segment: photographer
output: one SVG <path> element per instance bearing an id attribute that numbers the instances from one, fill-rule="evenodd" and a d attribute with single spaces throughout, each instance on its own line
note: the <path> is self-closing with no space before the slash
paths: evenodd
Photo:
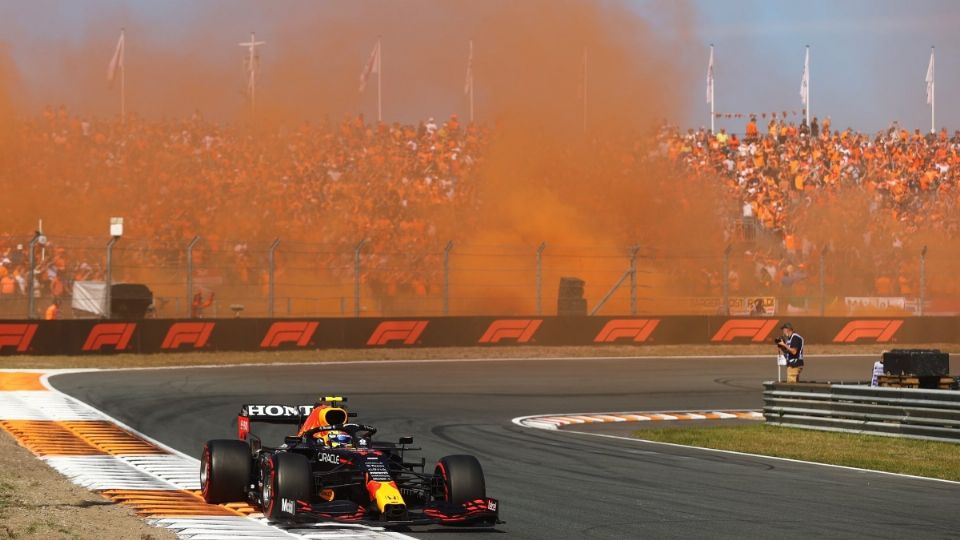
<path id="1" fill-rule="evenodd" d="M 803 353 L 804 340 L 800 335 L 794 332 L 793 324 L 787 322 L 782 327 L 782 336 L 776 338 L 775 342 L 780 350 L 787 360 L 787 383 L 797 383 L 804 364 Z"/>

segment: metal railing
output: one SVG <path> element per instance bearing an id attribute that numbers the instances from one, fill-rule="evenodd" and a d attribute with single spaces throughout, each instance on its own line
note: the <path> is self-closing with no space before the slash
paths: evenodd
<path id="1" fill-rule="evenodd" d="M 766 423 L 812 429 L 944 441 L 960 443 L 960 391 L 870 387 L 865 385 L 797 384 L 766 382 L 764 386 L 764 404 L 763 413 Z"/>

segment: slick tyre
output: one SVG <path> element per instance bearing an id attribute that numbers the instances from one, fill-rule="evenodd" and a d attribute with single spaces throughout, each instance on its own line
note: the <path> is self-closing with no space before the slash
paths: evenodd
<path id="1" fill-rule="evenodd" d="M 486 498 L 484 474 L 480 462 L 472 455 L 451 455 L 440 459 L 435 467 L 434 488 L 434 494 L 435 498 L 456 504 L 462 504 L 467 502 Z"/>
<path id="2" fill-rule="evenodd" d="M 312 475 L 310 465 L 306 456 L 300 454 L 284 453 L 272 455 L 264 464 L 261 503 L 263 514 L 270 520 L 276 520 L 293 517 L 298 501 L 309 501 L 311 497 L 311 489 Z"/>
<path id="3" fill-rule="evenodd" d="M 250 482 L 252 465 L 251 451 L 248 443 L 238 440 L 211 440 L 204 445 L 201 460 L 201 468 L 200 475 L 202 496 L 207 503 L 240 502 L 246 500 L 246 486 Z"/>

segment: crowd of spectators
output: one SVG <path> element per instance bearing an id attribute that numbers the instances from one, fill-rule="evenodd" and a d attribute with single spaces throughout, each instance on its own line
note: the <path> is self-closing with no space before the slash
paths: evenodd
<path id="1" fill-rule="evenodd" d="M 341 121 L 255 128 L 207 121 L 198 113 L 185 120 L 147 120 L 131 115 L 125 121 L 88 119 L 60 108 L 18 123 L 16 163 L 6 171 L 19 188 L 19 196 L 51 202 L 44 210 L 71 219 L 84 214 L 102 221 L 102 215 L 123 215 L 128 233 L 115 251 L 115 277 L 129 281 L 144 280 L 162 288 L 167 282 L 183 284 L 183 277 L 170 274 L 183 268 L 185 247 L 195 234 L 203 237 L 193 253 L 198 283 L 244 287 L 264 285 L 269 242 L 276 236 L 286 243 L 276 258 L 279 278 L 294 285 L 305 274 L 315 281 L 320 268 L 344 279 L 353 275 L 352 252 L 360 239 L 367 240 L 363 251 L 376 259 L 369 266 L 392 269 L 366 278 L 366 285 L 390 293 L 401 289 L 424 293 L 431 279 L 423 273 L 422 253 L 439 251 L 438 225 L 454 222 L 468 226 L 463 208 L 476 200 L 470 176 L 482 157 L 487 133 L 477 125 L 462 125 L 456 116 L 439 122 L 431 118 L 413 125 L 366 122 L 362 116 L 346 116 Z M 50 234 L 37 268 L 37 295 L 66 295 L 73 280 L 102 278 L 103 249 L 77 249 L 69 239 Z M 31 236 L 0 236 L 0 295 L 24 295 L 27 272 L 25 245 Z M 3 228 L 23 230 L 24 222 L 5 221 Z"/>
<path id="2" fill-rule="evenodd" d="M 193 253 L 197 283 L 209 287 L 266 288 L 268 242 L 275 236 L 286 242 L 276 261 L 280 283 L 294 287 L 324 272 L 331 280 L 352 280 L 354 250 L 362 239 L 367 267 L 386 271 L 364 272 L 364 285 L 384 296 L 436 294 L 442 249 L 452 227 L 469 228 L 478 202 L 479 172 L 490 133 L 479 125 L 462 125 L 455 115 L 440 123 L 431 118 L 413 125 L 372 123 L 353 115 L 339 121 L 256 128 L 210 122 L 198 113 L 184 120 L 147 120 L 131 115 L 125 121 L 82 118 L 60 107 L 17 123 L 17 153 L 3 180 L 17 183 L 19 196 L 51 201 L 48 210 L 57 214 L 123 214 L 130 236 L 121 244 L 115 269 L 119 278 L 182 291 L 185 245 L 197 234 L 203 239 Z M 730 294 L 811 295 L 820 253 L 831 252 L 833 270 L 827 274 L 830 287 L 865 296 L 913 296 L 918 286 L 916 256 L 902 254 L 905 238 L 929 229 L 953 237 L 960 231 L 957 211 L 960 175 L 960 133 L 912 134 L 896 124 L 876 135 L 834 129 L 829 120 L 795 123 L 774 119 L 761 128 L 753 117 L 740 135 L 663 126 L 657 133 L 655 159 L 664 159 L 684 178 L 722 183 L 726 196 L 717 206 L 730 217 L 729 238 L 741 241 L 726 279 Z M 34 270 L 37 295 L 64 299 L 74 281 L 103 279 L 103 246 L 77 248 L 68 238 L 51 235 Z M 29 272 L 25 237 L 22 223 L 5 220 L 0 238 L 0 299 L 24 296 Z M 725 281 L 718 264 L 701 269 L 702 289 L 691 294 L 718 295 Z M 646 144 L 628 143 L 634 155 L 624 167 L 644 167 Z M 852 198 L 863 204 L 843 204 Z"/>
<path id="3" fill-rule="evenodd" d="M 669 125 L 662 128 L 658 137 L 661 153 L 694 175 L 714 177 L 725 185 L 742 231 L 755 227 L 760 238 L 772 241 L 756 243 L 741 254 L 747 259 L 745 275 L 764 290 L 800 296 L 812 292 L 811 271 L 819 262 L 819 253 L 826 252 L 834 259 L 828 279 L 852 296 L 913 296 L 918 288 L 918 254 L 903 249 L 906 241 L 919 233 L 933 233 L 942 238 L 955 238 L 960 228 L 958 181 L 960 177 L 960 130 L 951 135 L 944 129 L 936 133 L 910 132 L 894 122 L 889 128 L 872 135 L 851 130 L 833 130 L 830 119 L 795 122 L 772 118 L 763 129 L 753 117 L 740 136 L 721 130 L 715 134 L 706 129 L 682 131 Z M 709 287 L 716 289 L 720 279 L 716 269 L 707 269 Z M 937 283 L 943 290 L 952 287 L 946 280 Z M 733 280 L 739 287 L 742 275 Z"/>

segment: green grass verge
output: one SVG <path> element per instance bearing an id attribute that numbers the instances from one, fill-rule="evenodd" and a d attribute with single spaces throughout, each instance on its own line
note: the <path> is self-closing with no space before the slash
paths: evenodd
<path id="1" fill-rule="evenodd" d="M 685 429 L 644 429 L 633 432 L 635 437 L 646 440 L 764 455 L 950 480 L 960 481 L 960 444 L 819 431 L 759 424 L 747 425 L 700 427 Z"/>

